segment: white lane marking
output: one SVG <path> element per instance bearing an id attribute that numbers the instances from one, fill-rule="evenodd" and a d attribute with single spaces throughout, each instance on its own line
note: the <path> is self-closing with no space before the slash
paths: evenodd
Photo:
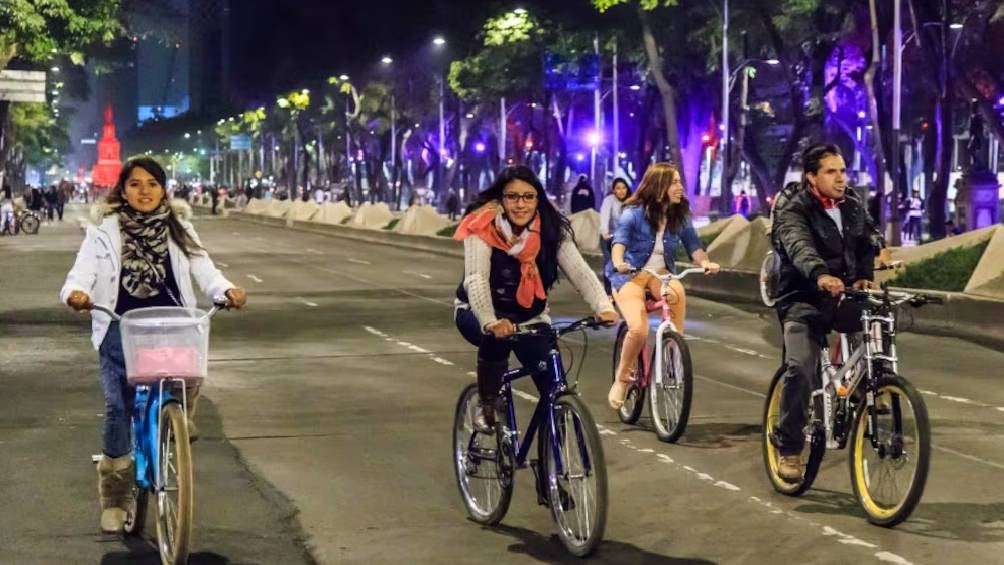
<path id="1" fill-rule="evenodd" d="M 300 302 L 310 307 L 317 307 L 320 306 L 316 303 L 308 300 L 302 297 L 296 297 Z"/>
<path id="2" fill-rule="evenodd" d="M 860 546 L 872 549 L 878 549 L 876 545 L 843 533 L 829 526 L 822 526 L 806 518 L 784 510 L 753 495 L 749 499 L 764 507 L 772 514 L 785 516 L 794 520 L 803 521 L 822 528 L 824 536 L 836 536 L 838 542 L 843 544 Z M 733 492 L 741 492 L 741 488 L 727 481 L 717 480 L 712 476 L 687 465 L 676 464 L 672 458 L 649 448 L 640 448 L 633 445 L 631 438 L 621 438 L 618 443 L 639 453 L 654 454 L 661 461 L 668 464 L 672 464 L 689 472 L 700 480 L 710 483 L 714 487 Z M 874 554 L 880 560 L 900 565 L 913 565 L 910 561 L 890 552 L 881 551 Z M 520 390 L 512 388 L 513 395 L 531 402 L 538 402 L 538 397 Z M 601 435 L 620 435 L 604 426 L 597 425 L 598 430 Z M 429 358 L 435 362 L 453 365 L 453 363 L 430 354 Z M 370 333 L 380 336 L 388 335 L 369 326 L 363 326 Z M 395 341 L 399 345 L 410 348 L 413 344 L 386 337 L 387 341 Z M 734 387 L 745 392 L 759 396 L 765 395 Z M 468 370 L 467 375 L 476 377 L 476 373 Z M 728 384 L 708 379 L 704 379 L 721 384 Z"/>
<path id="3" fill-rule="evenodd" d="M 352 257 L 350 257 L 346 260 L 349 262 L 364 265 L 372 265 L 372 263 L 368 261 L 363 260 Z"/>
<path id="4" fill-rule="evenodd" d="M 397 344 L 419 353 L 429 354 L 433 352 L 430 351 L 413 344 L 407 342 L 399 341 L 398 340 Z"/>
<path id="5" fill-rule="evenodd" d="M 431 359 L 435 362 L 441 364 L 441 365 L 452 366 L 454 365 L 454 363 L 450 361 L 437 356 L 432 356 Z"/>
<path id="6" fill-rule="evenodd" d="M 427 274 L 415 271 L 411 271 L 407 270 L 401 273 L 406 274 L 415 275 L 428 280 L 433 278 L 432 277 L 432 276 Z"/>
<path id="7" fill-rule="evenodd" d="M 253 274 L 248 274 L 247 277 L 253 281 L 257 283 L 262 283 L 263 281 L 262 279 Z"/>
<path id="8" fill-rule="evenodd" d="M 234 231 L 233 230 L 232 235 L 236 236 L 240 235 L 240 232 Z"/>
<path id="9" fill-rule="evenodd" d="M 762 398 L 766 398 L 766 394 L 753 391 L 728 383 L 700 375 L 694 374 L 695 378 L 716 384 L 723 387 L 747 394 Z"/>
<path id="10" fill-rule="evenodd" d="M 884 562 L 891 563 L 895 565 L 913 565 L 911 562 L 895 554 L 890 553 L 888 552 L 883 551 L 875 553 L 875 557 Z"/>
<path id="11" fill-rule="evenodd" d="M 988 460 L 975 456 L 938 445 L 932 445 L 933 448 L 975 462 L 981 463 L 995 468 L 1004 470 L 1004 464 Z"/>
<path id="12" fill-rule="evenodd" d="M 724 344 L 724 347 L 730 350 L 740 353 L 752 356 L 758 356 L 758 352 L 754 350 L 739 347 L 728 344 Z"/>
<path id="13" fill-rule="evenodd" d="M 324 253 L 315 249 L 311 248 L 307 248 L 305 252 L 316 255 L 324 255 Z"/>
<path id="14" fill-rule="evenodd" d="M 225 268 L 227 268 L 230 266 L 226 263 L 222 263 L 224 262 L 217 261 L 215 264 L 218 266 Z"/>

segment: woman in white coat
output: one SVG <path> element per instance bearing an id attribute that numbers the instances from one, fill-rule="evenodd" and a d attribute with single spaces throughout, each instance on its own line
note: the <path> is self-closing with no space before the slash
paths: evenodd
<path id="1" fill-rule="evenodd" d="M 120 315 L 132 309 L 159 306 L 196 307 L 192 278 L 210 299 L 226 296 L 230 308 L 241 308 L 246 302 L 246 292 L 228 281 L 214 265 L 184 214 L 187 208 L 182 201 L 180 210 L 172 206 L 165 194 L 166 173 L 154 159 L 138 158 L 129 161 L 123 166 L 116 185 L 104 204 L 99 204 L 100 224 L 89 226 L 75 262 L 60 293 L 60 300 L 77 311 L 90 311 L 95 303 L 108 306 Z M 135 389 L 127 383 L 119 325 L 106 314 L 92 311 L 92 344 L 98 352 L 105 407 L 103 434 L 103 457 L 97 465 L 102 512 L 101 529 L 110 533 L 121 531 L 126 518 L 126 510 L 131 502 L 134 473 L 132 453 L 131 422 Z M 190 432 L 196 432 L 191 420 L 194 415 L 197 390 L 193 389 L 188 405 Z"/>

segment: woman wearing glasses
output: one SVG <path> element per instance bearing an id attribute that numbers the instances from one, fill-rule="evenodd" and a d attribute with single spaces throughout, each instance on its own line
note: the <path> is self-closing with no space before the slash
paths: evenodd
<path id="1" fill-rule="evenodd" d="M 543 187 L 533 171 L 523 165 L 505 168 L 489 188 L 481 192 L 465 213 L 453 238 L 464 242 L 465 260 L 464 278 L 457 291 L 455 319 L 459 331 L 466 340 L 478 347 L 477 376 L 481 405 L 474 422 L 479 431 L 490 432 L 494 427 L 496 402 L 510 352 L 514 352 L 523 365 L 534 364 L 546 358 L 549 348 L 546 338 L 505 340 L 516 331 L 516 324 L 549 322 L 547 307 L 548 292 L 558 280 L 560 267 L 599 319 L 610 324 L 617 322 L 617 315 L 601 284 L 576 247 L 568 220 L 558 212 L 547 198 Z M 533 376 L 539 391 L 545 394 L 549 385 L 546 377 Z"/>
<path id="2" fill-rule="evenodd" d="M 623 404 L 639 354 L 645 346 L 648 333 L 648 314 L 645 306 L 646 290 L 652 296 L 659 296 L 663 291 L 660 279 L 645 271 L 653 270 L 662 274 L 675 271 L 675 256 L 681 243 L 693 262 L 712 274 L 719 272 L 719 265 L 710 261 L 690 220 L 690 210 L 679 173 L 674 165 L 664 162 L 651 165 L 646 172 L 636 192 L 626 200 L 621 218 L 613 238 L 611 262 L 606 266 L 606 273 L 614 288 L 614 298 L 628 326 L 615 381 L 608 394 L 608 402 L 613 409 L 619 409 Z M 686 309 L 685 289 L 679 281 L 672 280 L 665 291 L 665 297 L 670 307 L 670 316 L 679 331 L 683 332 Z M 636 269 L 643 272 L 633 274 Z"/>

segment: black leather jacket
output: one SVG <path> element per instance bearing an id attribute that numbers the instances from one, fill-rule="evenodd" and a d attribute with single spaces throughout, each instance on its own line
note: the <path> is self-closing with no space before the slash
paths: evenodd
<path id="1" fill-rule="evenodd" d="M 792 194 L 785 204 L 774 211 L 771 238 L 781 259 L 781 267 L 777 308 L 782 321 L 798 321 L 814 325 L 823 324 L 827 330 L 832 323 L 836 301 L 817 289 L 817 278 L 825 273 L 839 278 L 848 286 L 859 280 L 872 280 L 874 259 L 876 252 L 874 241 L 875 227 L 862 201 L 852 189 L 848 188 L 843 201 L 838 205 L 841 213 L 842 232 L 827 213 L 822 204 L 808 189 Z"/>

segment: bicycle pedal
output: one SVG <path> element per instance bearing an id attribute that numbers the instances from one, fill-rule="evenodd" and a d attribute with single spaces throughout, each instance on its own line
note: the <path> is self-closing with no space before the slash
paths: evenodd
<path id="1" fill-rule="evenodd" d="M 529 460 L 529 465 L 534 475 L 538 505 L 549 507 L 549 503 L 547 498 L 545 495 L 545 486 L 543 483 L 542 471 L 540 467 L 540 461 L 535 459 Z"/>

